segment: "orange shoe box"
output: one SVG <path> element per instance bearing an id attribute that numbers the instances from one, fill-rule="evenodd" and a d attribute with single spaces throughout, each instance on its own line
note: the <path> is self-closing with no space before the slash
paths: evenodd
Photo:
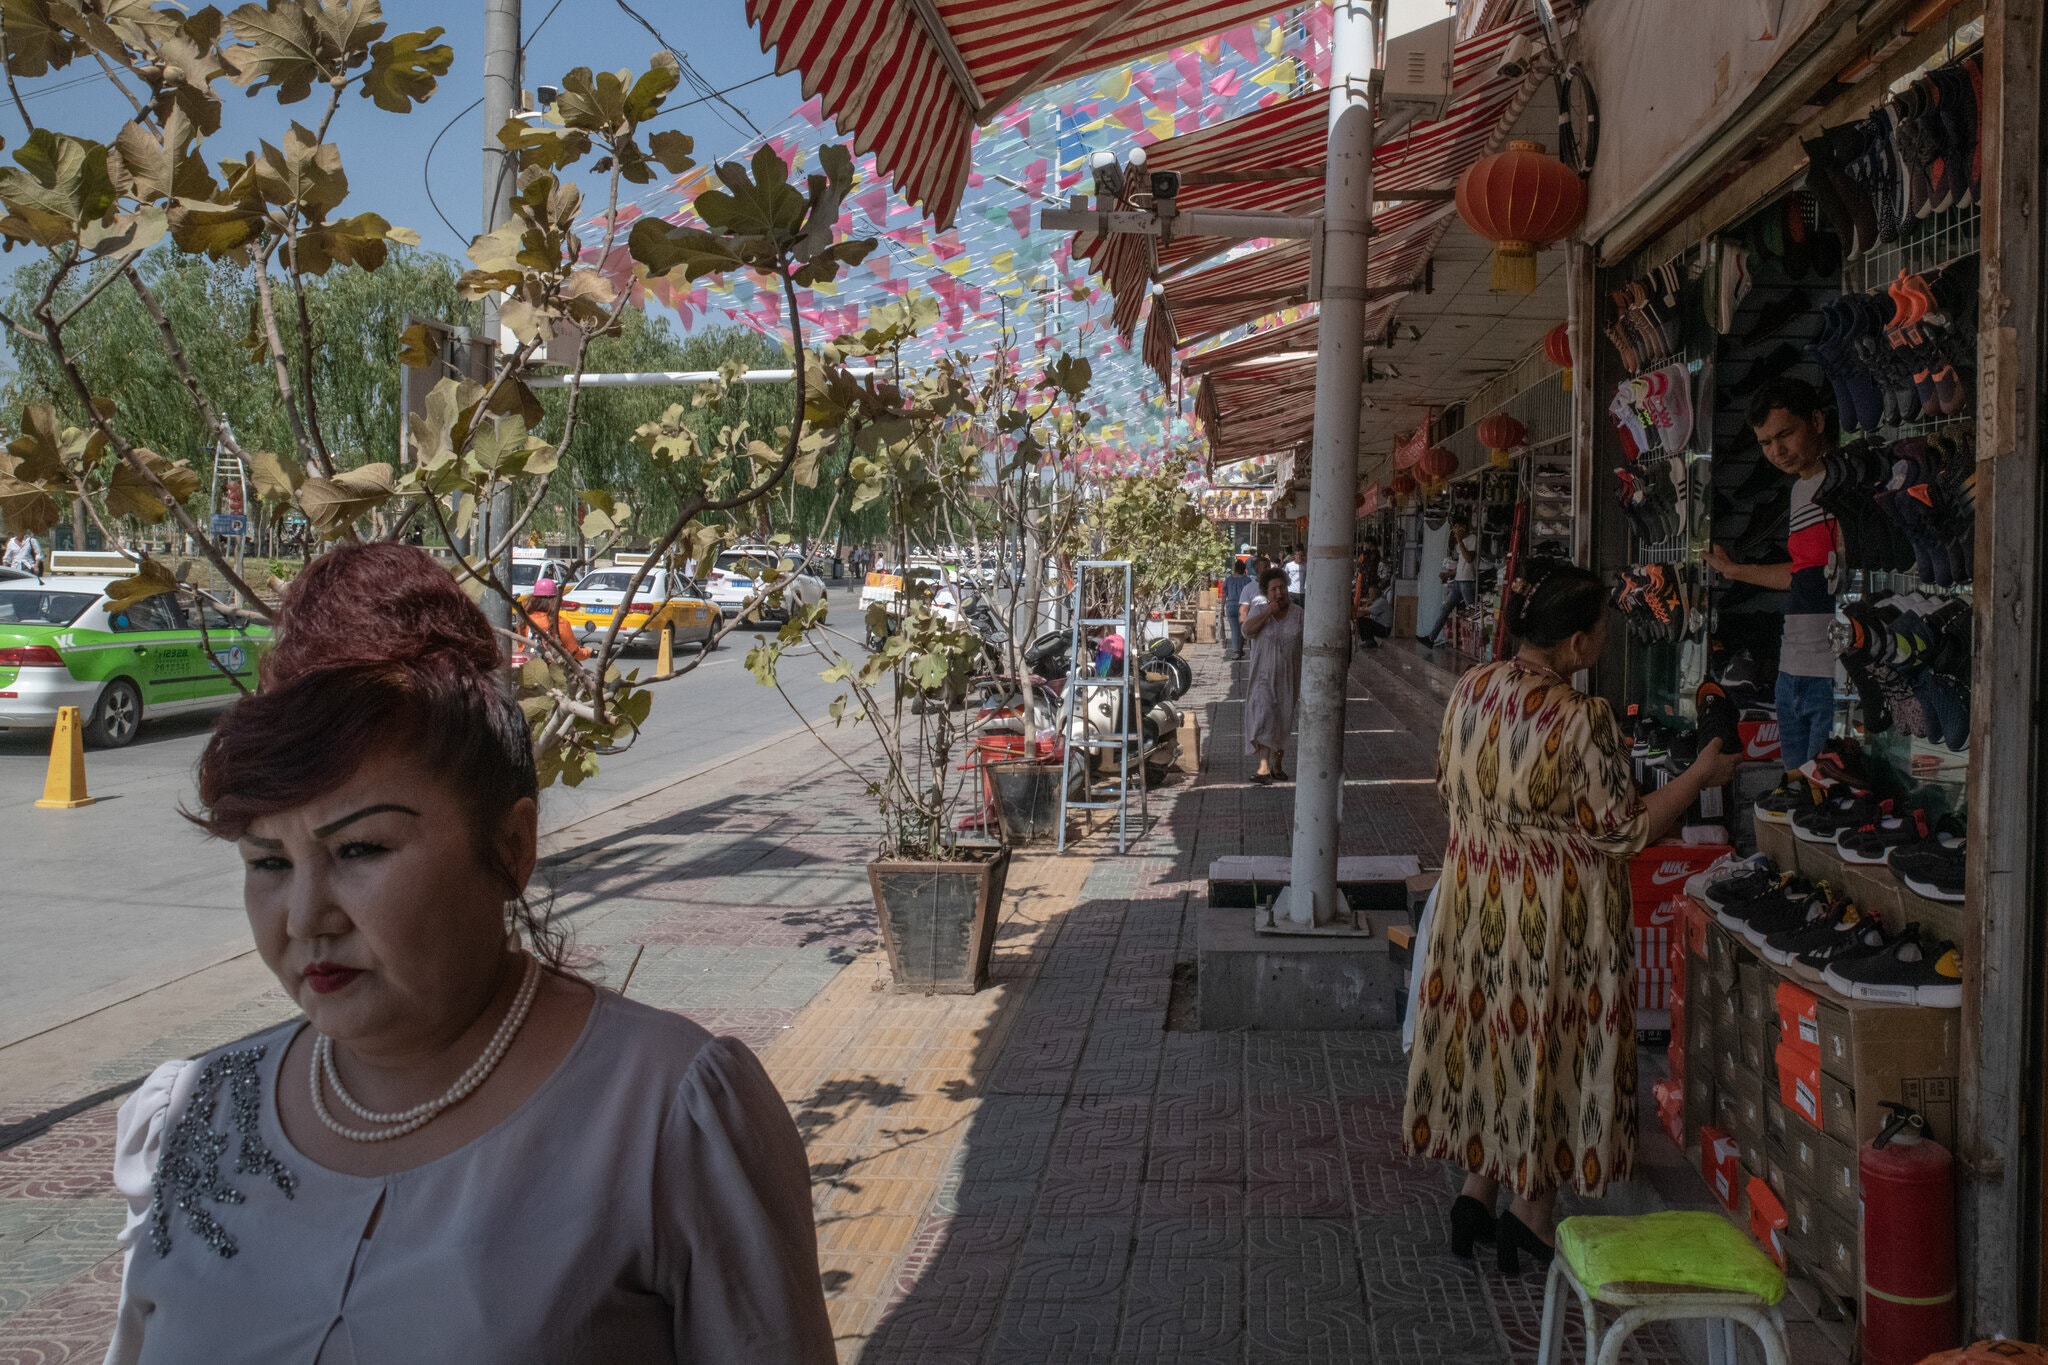
<path id="1" fill-rule="evenodd" d="M 1823 1128 L 1821 1069 L 1818 1054 L 1789 1043 L 1780 1043 L 1775 1052 L 1780 1100 L 1789 1111 L 1797 1114 L 1816 1129 Z"/>
<path id="2" fill-rule="evenodd" d="M 1741 1144 L 1721 1128 L 1711 1125 L 1703 1125 L 1700 1130 L 1702 1174 L 1710 1188 L 1727 1209 L 1735 1211 L 1741 1202 L 1743 1173 L 1740 1164 Z"/>

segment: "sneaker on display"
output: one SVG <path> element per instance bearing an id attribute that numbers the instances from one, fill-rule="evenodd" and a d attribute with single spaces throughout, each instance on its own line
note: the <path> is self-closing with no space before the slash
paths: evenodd
<path id="1" fill-rule="evenodd" d="M 1757 799 L 1754 809 L 1755 819 L 1782 824 L 1790 823 L 1794 812 L 1814 806 L 1818 799 L 1818 792 L 1802 773 L 1788 772 L 1778 785 Z"/>
<path id="2" fill-rule="evenodd" d="M 1783 896 L 1765 899 L 1758 910 L 1747 917 L 1740 932 L 1753 946 L 1761 950 L 1773 936 L 1800 932 L 1816 924 L 1831 921 L 1834 902 L 1822 886 L 1799 896 Z"/>
<path id="3" fill-rule="evenodd" d="M 1797 877 L 1785 877 L 1759 894 L 1740 900 L 1727 900 L 1715 910 L 1716 919 L 1731 932 L 1748 937 L 1751 921 L 1781 911 L 1788 906 L 1803 906 L 1815 888 Z"/>
<path id="4" fill-rule="evenodd" d="M 1825 915 L 1767 937 L 1759 950 L 1767 960 L 1781 966 L 1793 965 L 1802 954 L 1833 946 L 1840 939 L 1853 933 L 1861 924 L 1862 916 L 1852 901 L 1830 902 Z"/>
<path id="5" fill-rule="evenodd" d="M 1695 875 L 1685 885 L 1685 893 L 1717 912 L 1725 905 L 1759 896 L 1780 884 L 1784 878 L 1767 855 L 1759 853 L 1744 859 L 1726 861 Z"/>
<path id="6" fill-rule="evenodd" d="M 1823 975 L 1830 967 L 1851 962 L 1881 951 L 1891 942 L 1875 916 L 1858 913 L 1847 915 L 1824 936 L 1818 926 L 1810 930 L 1815 941 L 1792 955 L 1793 964 Z"/>
<path id="7" fill-rule="evenodd" d="M 1914 810 L 1899 814 L 1888 814 L 1866 824 L 1840 830 L 1836 837 L 1837 850 L 1846 862 L 1864 866 L 1884 865 L 1893 849 L 1919 842 L 1928 837 L 1929 825 L 1924 810 Z"/>
<path id="8" fill-rule="evenodd" d="M 1964 902 L 1966 842 L 1962 836 L 1938 829 L 1930 838 L 1892 849 L 1887 859 L 1891 871 L 1907 888 L 1926 898 L 1951 903 Z"/>
<path id="9" fill-rule="evenodd" d="M 1831 963 L 1822 973 L 1829 986 L 1859 1000 L 1949 1008 L 1959 1007 L 1962 1002 L 1962 978 L 1960 956 L 1952 943 L 1934 940 L 1923 934 L 1916 922 L 1879 952 Z"/>
<path id="10" fill-rule="evenodd" d="M 1792 816 L 1793 831 L 1796 837 L 1807 842 L 1834 844 L 1841 830 L 1857 828 L 1874 820 L 1886 813 L 1885 804 L 1868 792 L 1854 791 L 1831 795 L 1821 804 L 1797 812 Z"/>

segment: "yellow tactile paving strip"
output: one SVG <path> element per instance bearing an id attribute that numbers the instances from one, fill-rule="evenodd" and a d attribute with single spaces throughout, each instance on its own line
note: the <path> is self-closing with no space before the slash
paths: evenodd
<path id="1" fill-rule="evenodd" d="M 889 1304 L 909 1287 L 904 1268 L 919 1228 L 936 1200 L 978 1106 L 982 1080 L 999 1052 L 1003 1035 L 1042 965 L 1050 923 L 1075 903 L 1094 860 L 1086 856 L 1020 855 L 1013 857 L 987 990 L 971 996 L 921 996 L 892 993 L 886 956 L 878 948 L 843 969 L 762 1054 L 762 1060 L 797 1119 L 811 1161 L 822 1273 L 841 1354 L 850 1358 Z"/>

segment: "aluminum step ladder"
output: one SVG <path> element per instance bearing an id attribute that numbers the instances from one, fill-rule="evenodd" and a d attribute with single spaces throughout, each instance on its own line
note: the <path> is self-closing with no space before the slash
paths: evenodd
<path id="1" fill-rule="evenodd" d="M 1143 719 L 1139 710 L 1134 666 L 1139 645 L 1134 604 L 1134 567 L 1130 561 L 1085 561 L 1077 563 L 1070 628 L 1069 671 L 1065 695 L 1065 755 L 1061 789 L 1058 850 L 1066 850 L 1070 810 L 1116 810 L 1119 854 L 1127 852 L 1131 837 L 1128 824 L 1134 776 L 1141 834 L 1148 824 L 1143 755 Z M 1085 650 L 1088 629 L 1107 627 L 1120 631 L 1126 644 L 1121 668 L 1113 676 L 1103 677 L 1093 674 L 1093 656 Z M 1084 717 L 1088 702 L 1105 691 L 1115 693 L 1121 733 L 1089 738 Z M 1119 754 L 1113 799 L 1098 799 L 1093 758 L 1097 752 L 1113 749 Z M 1106 586 L 1106 614 L 1089 616 L 1090 590 L 1094 582 Z M 1074 799 L 1077 763 L 1081 799 Z"/>

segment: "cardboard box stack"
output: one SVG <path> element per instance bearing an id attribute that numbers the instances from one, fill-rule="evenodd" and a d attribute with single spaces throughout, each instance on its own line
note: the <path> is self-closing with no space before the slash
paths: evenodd
<path id="1" fill-rule="evenodd" d="M 1860 1287 L 1858 1151 L 1884 1124 L 1886 1099 L 1911 1104 L 1927 1119 L 1930 1137 L 1954 1149 L 1961 1011 L 1849 1000 L 1793 968 L 1778 968 L 1754 954 L 1747 941 L 1723 927 L 1705 906 L 1686 898 L 1676 912 L 1686 960 L 1672 971 L 1683 1001 L 1674 1014 L 1673 1060 L 1685 1145 L 1696 1148 L 1702 1176 L 1719 1199 L 1749 1226 L 1768 1251 L 1823 1296 L 1838 1318 L 1851 1312 Z"/>

